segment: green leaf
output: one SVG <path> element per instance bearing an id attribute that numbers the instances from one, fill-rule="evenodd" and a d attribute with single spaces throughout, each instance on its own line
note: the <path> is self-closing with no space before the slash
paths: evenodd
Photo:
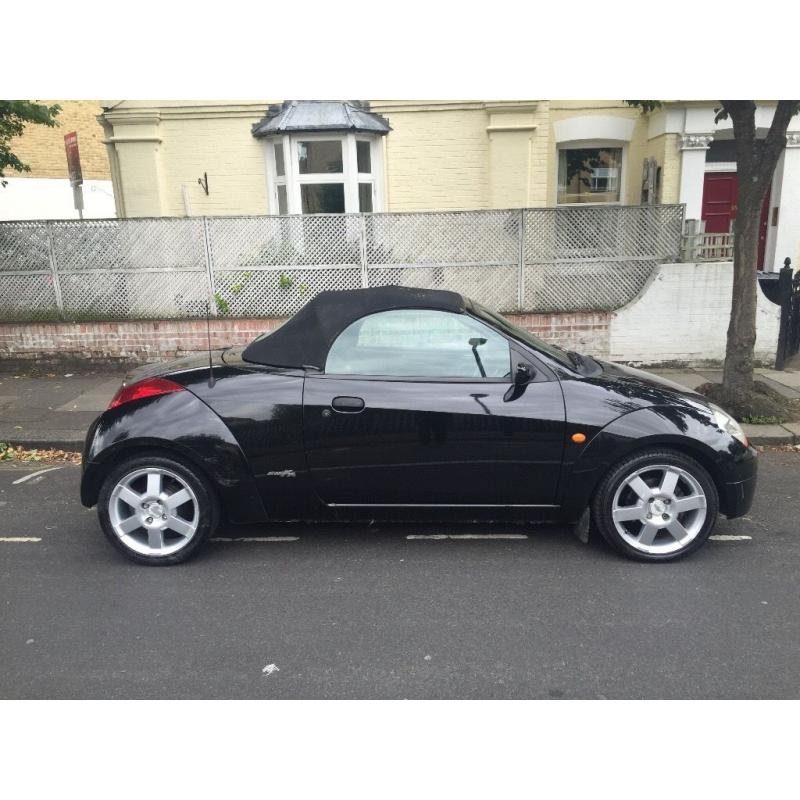
<path id="1" fill-rule="evenodd" d="M 213 296 L 216 305 L 219 313 L 224 314 L 222 315 L 229 313 L 230 309 L 229 304 L 226 299 L 221 296 L 219 292 L 215 292 Z"/>
<path id="2" fill-rule="evenodd" d="M 30 101 L 20 101 L 0 101 L 0 179 L 4 177 L 6 168 L 10 168 L 18 172 L 30 172 L 30 167 L 19 159 L 13 152 L 11 148 L 12 140 L 23 135 L 27 126 L 34 125 L 43 125 L 49 127 L 57 126 L 57 117 L 61 110 L 59 105 L 50 106 Z M 4 187 L 7 183 L 0 181 Z"/>

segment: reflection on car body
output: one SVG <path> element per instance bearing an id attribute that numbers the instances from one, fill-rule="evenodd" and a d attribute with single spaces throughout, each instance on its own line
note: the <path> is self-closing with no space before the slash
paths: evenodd
<path id="1" fill-rule="evenodd" d="M 85 506 L 97 506 L 103 530 L 119 551 L 144 564 L 168 564 L 187 559 L 211 535 L 223 513 L 234 524 L 291 518 L 436 517 L 555 519 L 592 524 L 620 553 L 642 560 L 670 560 L 696 550 L 709 536 L 719 511 L 732 518 L 749 510 L 756 484 L 756 456 L 736 422 L 701 396 L 648 373 L 564 350 L 542 341 L 471 300 L 453 292 L 385 287 L 320 294 L 279 328 L 244 347 L 189 358 L 132 372 L 110 407 L 92 425 L 87 436 L 81 494 Z"/>

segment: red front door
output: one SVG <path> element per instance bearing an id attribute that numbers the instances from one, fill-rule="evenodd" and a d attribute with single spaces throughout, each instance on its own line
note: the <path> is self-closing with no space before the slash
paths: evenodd
<path id="1" fill-rule="evenodd" d="M 732 223 L 736 216 L 737 208 L 738 180 L 736 172 L 706 172 L 704 178 L 704 187 L 701 217 L 706 222 L 705 229 L 707 233 L 728 233 L 732 228 Z M 770 203 L 770 192 L 768 191 L 762 206 L 759 231 L 759 243 L 757 268 L 763 270 Z"/>
<path id="2" fill-rule="evenodd" d="M 738 188 L 738 182 L 737 173 L 733 172 L 705 172 L 702 208 L 702 219 L 706 221 L 705 230 L 709 233 L 728 233 L 731 229 L 731 224 L 736 215 Z"/>

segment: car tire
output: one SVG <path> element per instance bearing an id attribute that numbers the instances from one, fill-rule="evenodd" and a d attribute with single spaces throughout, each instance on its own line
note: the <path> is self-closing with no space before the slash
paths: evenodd
<path id="1" fill-rule="evenodd" d="M 592 503 L 592 517 L 594 524 L 608 544 L 624 555 L 640 561 L 665 562 L 685 557 L 702 546 L 714 528 L 719 510 L 718 492 L 707 470 L 695 460 L 681 452 L 665 448 L 652 448 L 634 453 L 612 467 L 598 485 Z"/>
<path id="2" fill-rule="evenodd" d="M 142 454 L 128 459 L 115 466 L 104 479 L 98 498 L 98 517 L 104 533 L 114 547 L 127 558 L 140 564 L 166 566 L 182 562 L 194 555 L 218 527 L 221 506 L 209 481 L 199 470 L 172 457 Z"/>

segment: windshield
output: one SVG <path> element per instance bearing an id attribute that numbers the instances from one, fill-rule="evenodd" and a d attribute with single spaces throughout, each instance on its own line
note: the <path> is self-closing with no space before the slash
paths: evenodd
<path id="1" fill-rule="evenodd" d="M 472 310 L 476 316 L 488 322 L 510 336 L 524 343 L 529 345 L 553 358 L 561 364 L 575 371 L 576 365 L 568 355 L 566 351 L 559 347 L 545 342 L 524 329 L 513 324 L 502 316 L 485 308 L 472 300 Z"/>

